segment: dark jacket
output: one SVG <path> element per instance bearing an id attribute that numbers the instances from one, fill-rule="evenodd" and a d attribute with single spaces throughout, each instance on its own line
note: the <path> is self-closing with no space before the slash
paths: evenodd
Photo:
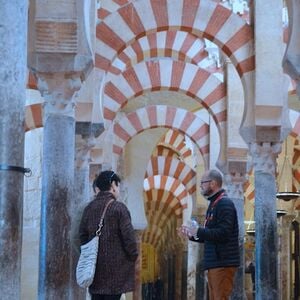
<path id="1" fill-rule="evenodd" d="M 100 238 L 99 250 L 94 280 L 89 289 L 90 293 L 95 294 L 105 294 L 114 295 L 128 292 L 134 290 L 135 274 L 135 264 L 138 254 L 137 244 L 133 227 L 131 221 L 130 214 L 125 204 L 115 200 L 109 206 L 105 216 Z M 114 196 L 109 192 L 99 192 L 95 199 L 88 204 L 84 211 L 80 225 L 79 231 L 81 244 L 84 244 L 93 238 L 105 206 Z"/>
<path id="2" fill-rule="evenodd" d="M 234 204 L 228 197 L 223 189 L 208 199 L 210 202 L 206 215 L 206 227 L 200 227 L 197 232 L 198 242 L 204 242 L 204 269 L 208 269 L 222 267 L 231 267 L 235 266 L 238 267 L 240 263 L 239 252 L 239 229 L 236 210 Z M 224 193 L 224 195 L 217 201 L 218 196 Z"/>

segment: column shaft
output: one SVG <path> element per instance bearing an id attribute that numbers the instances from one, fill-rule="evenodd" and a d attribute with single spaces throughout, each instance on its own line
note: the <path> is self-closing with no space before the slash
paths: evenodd
<path id="1" fill-rule="evenodd" d="M 235 205 L 237 212 L 239 227 L 239 238 L 240 260 L 240 265 L 238 269 L 235 277 L 234 286 L 232 294 L 232 299 L 237 300 L 241 300 L 245 299 L 245 269 L 244 256 L 245 258 L 244 251 L 244 199 L 232 198 L 231 198 Z"/>
<path id="2" fill-rule="evenodd" d="M 255 250 L 256 266 L 255 279 L 256 299 L 270 300 L 274 300 L 278 299 L 277 276 L 277 228 L 276 205 L 276 194 L 275 179 L 273 175 L 259 171 L 255 171 Z"/>
<path id="3" fill-rule="evenodd" d="M 75 120 L 73 117 L 56 114 L 50 114 L 46 120 L 44 127 L 43 161 L 42 168 L 43 173 L 42 184 L 41 225 L 40 254 L 39 263 L 39 286 L 38 295 L 39 299 L 69 299 L 70 289 L 70 272 L 71 268 L 70 261 L 71 252 L 70 237 L 70 229 L 71 225 L 70 212 L 70 205 L 73 195 L 74 175 Z"/>
<path id="4" fill-rule="evenodd" d="M 80 243 L 78 231 L 79 231 L 79 226 L 82 214 L 85 207 L 90 198 L 89 191 L 89 166 L 88 164 L 83 168 L 75 168 L 74 185 L 74 197 L 70 207 L 72 207 L 71 214 L 72 221 L 71 224 L 71 239 L 72 243 L 71 252 L 71 295 L 72 295 L 71 299 L 84 300 L 86 296 L 86 290 L 79 287 L 76 281 L 76 268 L 80 253 Z"/>
<path id="5" fill-rule="evenodd" d="M 6 1 L 0 0 L 0 32 L 1 40 L 0 65 L 0 164 L 23 167 L 24 161 L 24 116 L 25 96 L 27 37 L 27 1 L 23 0 L 15 1 Z M 23 188 L 23 173 L 12 171 L 8 171 L 0 170 L 0 281 L 1 299 L 20 299 L 20 293 L 21 255 L 22 233 Z"/>
<path id="6" fill-rule="evenodd" d="M 231 174 L 225 177 L 226 182 L 226 186 L 228 195 L 233 202 L 235 206 L 237 213 L 239 228 L 239 233 L 240 265 L 237 271 L 235 278 L 234 285 L 231 297 L 233 300 L 245 299 L 246 295 L 245 294 L 245 274 L 244 251 L 244 208 L 243 187 L 245 180 L 244 172 L 235 172 L 234 173 L 232 169 Z M 245 163 L 241 162 L 240 163 L 241 166 L 245 165 Z"/>

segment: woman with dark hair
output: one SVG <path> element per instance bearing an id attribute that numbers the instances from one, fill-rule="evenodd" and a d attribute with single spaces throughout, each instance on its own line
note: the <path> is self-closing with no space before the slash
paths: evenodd
<path id="1" fill-rule="evenodd" d="M 99 249 L 94 280 L 89 289 L 92 300 L 119 300 L 122 293 L 126 293 L 134 290 L 135 270 L 135 263 L 138 253 L 135 235 L 131 220 L 130 214 L 125 204 L 121 202 L 116 201 L 119 195 L 120 178 L 114 171 L 103 171 L 95 180 L 93 186 L 100 190 L 94 199 L 88 204 L 83 213 L 79 230 L 81 245 L 85 244 L 94 237 L 103 211 L 106 205 L 112 200 L 107 209 L 104 219 L 103 226 L 101 232 Z"/>

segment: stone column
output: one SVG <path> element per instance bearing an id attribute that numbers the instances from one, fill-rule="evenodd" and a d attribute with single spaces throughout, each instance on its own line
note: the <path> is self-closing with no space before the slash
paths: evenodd
<path id="1" fill-rule="evenodd" d="M 207 296 L 207 290 L 206 273 L 203 269 L 204 249 L 204 243 L 197 243 L 198 247 L 197 261 L 196 266 L 196 298 L 194 299 L 201 300 L 205 300 Z M 205 220 L 205 215 L 201 214 L 202 213 L 198 211 L 197 218 L 199 224 L 204 224 Z"/>
<path id="2" fill-rule="evenodd" d="M 42 191 L 41 214 L 40 237 L 39 274 L 38 299 L 70 299 L 71 243 L 71 202 L 73 199 L 74 177 L 75 122 L 75 114 L 73 98 L 74 93 L 81 87 L 81 81 L 79 76 L 59 73 L 57 74 L 39 74 L 38 81 L 38 87 L 45 99 L 44 108 L 44 128 L 42 174 Z"/>
<path id="3" fill-rule="evenodd" d="M 279 268 L 279 284 L 281 292 L 280 298 L 281 300 L 290 299 L 291 295 L 290 286 L 290 282 L 291 280 L 290 275 L 291 269 L 290 271 L 291 253 L 290 245 L 291 239 L 290 241 L 291 231 L 291 224 L 295 216 L 293 215 L 286 215 L 281 218 L 281 228 L 280 237 L 281 241 L 280 246 Z"/>
<path id="4" fill-rule="evenodd" d="M 71 205 L 71 238 L 72 242 L 71 253 L 71 298 L 79 300 L 81 299 L 85 299 L 86 295 L 86 290 L 79 287 L 76 281 L 76 267 L 80 252 L 80 242 L 78 232 L 81 218 L 84 208 L 91 199 L 90 190 L 90 183 L 89 178 L 90 170 L 89 166 L 91 149 L 95 146 L 95 137 L 99 135 L 103 130 L 103 126 L 99 124 L 99 125 L 88 122 L 77 122 L 75 132 L 76 133 L 75 148 L 76 157 L 75 164 L 74 187 L 74 196 Z"/>
<path id="5" fill-rule="evenodd" d="M 236 209 L 238 218 L 239 228 L 239 237 L 240 259 L 240 266 L 236 274 L 235 279 L 234 286 L 231 298 L 236 300 L 241 299 L 245 299 L 246 295 L 245 294 L 245 286 L 244 282 L 245 278 L 245 268 L 244 257 L 245 259 L 244 250 L 244 236 L 245 232 L 244 231 L 244 191 L 243 187 L 245 180 L 245 174 L 240 174 L 237 173 L 225 176 L 226 186 L 227 192 L 230 199 L 234 202 Z"/>
<path id="6" fill-rule="evenodd" d="M 20 299 L 21 257 L 22 229 L 23 193 L 23 172 L 3 170 L 4 166 L 14 166 L 23 168 L 24 158 L 24 117 L 26 77 L 27 37 L 27 1 L 23 0 L 13 1 L 8 1 L 0 0 L 0 32 L 1 40 L 0 63 L 0 164 L 0 196 L 0 281 L 1 299 Z"/>
<path id="7" fill-rule="evenodd" d="M 256 299 L 273 300 L 278 299 L 279 292 L 278 288 L 277 251 L 277 227 L 276 204 L 276 194 L 275 173 L 276 159 L 277 155 L 280 151 L 280 144 L 264 143 L 258 144 L 254 143 L 250 145 L 250 152 L 253 158 L 255 182 L 255 256 L 256 260 L 255 269 L 255 277 Z"/>
<path id="8" fill-rule="evenodd" d="M 196 299 L 196 280 L 197 266 L 199 261 L 199 257 L 200 249 L 199 250 L 200 244 L 196 242 L 189 241 L 188 244 L 188 255 L 187 276 L 187 299 L 191 300 Z"/>

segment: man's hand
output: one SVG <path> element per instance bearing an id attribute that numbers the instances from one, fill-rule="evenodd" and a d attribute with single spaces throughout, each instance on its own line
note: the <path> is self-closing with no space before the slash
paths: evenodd
<path id="1" fill-rule="evenodd" d="M 177 230 L 178 234 L 182 237 L 189 238 L 193 237 L 195 238 L 197 234 L 198 228 L 200 227 L 193 226 L 181 225 L 181 227 L 177 228 Z"/>

